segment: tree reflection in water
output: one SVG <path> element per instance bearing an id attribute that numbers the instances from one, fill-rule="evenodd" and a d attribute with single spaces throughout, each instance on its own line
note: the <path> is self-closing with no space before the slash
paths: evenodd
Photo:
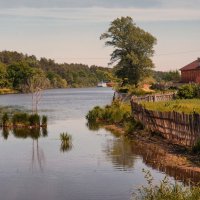
<path id="1" fill-rule="evenodd" d="M 32 140 L 32 150 L 31 167 L 32 171 L 35 169 L 37 169 L 37 165 L 39 167 L 40 171 L 43 171 L 43 166 L 45 162 L 45 158 L 44 153 L 41 147 L 39 147 L 39 138 L 48 136 L 48 132 L 46 128 L 42 127 L 44 128 L 31 128 L 33 129 L 25 128 L 16 128 L 12 129 L 4 128 L 2 130 L 2 135 L 5 140 L 7 140 L 9 135 L 12 134 L 13 134 L 15 138 L 24 138 L 22 139 L 31 138 Z"/>
<path id="2" fill-rule="evenodd" d="M 181 181 L 186 184 L 199 184 L 200 176 L 200 171 L 198 167 L 192 167 L 188 165 L 185 157 L 168 152 L 164 147 L 158 144 L 151 143 L 140 140 L 132 140 L 118 134 L 112 132 L 115 136 L 112 140 L 108 140 L 106 144 L 103 149 L 109 161 L 112 161 L 114 167 L 120 170 L 131 170 L 134 166 L 134 162 L 139 155 L 142 158 L 144 163 L 152 168 L 160 171 L 166 173 L 166 174 L 175 178 L 175 180 Z"/>
<path id="3" fill-rule="evenodd" d="M 132 142 L 127 138 L 122 136 L 113 140 L 109 140 L 105 146 L 104 148 L 104 152 L 105 152 L 108 159 L 109 160 L 111 160 L 115 168 L 121 170 L 126 170 L 124 171 L 131 170 L 134 166 L 134 165 L 136 157 L 134 153 L 133 152 L 133 142 Z"/>

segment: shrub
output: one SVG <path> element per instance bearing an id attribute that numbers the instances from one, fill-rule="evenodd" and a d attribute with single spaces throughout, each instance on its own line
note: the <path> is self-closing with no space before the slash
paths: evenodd
<path id="1" fill-rule="evenodd" d="M 9 122 L 9 117 L 7 113 L 4 113 L 2 117 L 2 125 L 4 126 L 8 126 Z"/>
<path id="2" fill-rule="evenodd" d="M 95 107 L 90 111 L 89 112 L 86 116 L 86 119 L 89 121 L 93 121 L 94 122 L 98 120 L 98 119 L 102 119 L 103 111 L 103 109 L 98 106 Z"/>
<path id="3" fill-rule="evenodd" d="M 42 126 L 47 126 L 47 120 L 48 120 L 47 116 L 44 116 L 43 114 L 42 119 Z"/>
<path id="4" fill-rule="evenodd" d="M 40 126 L 40 116 L 37 114 L 33 114 L 29 116 L 29 124 L 32 126 Z"/>
<path id="5" fill-rule="evenodd" d="M 28 125 L 29 123 L 29 118 L 28 114 L 24 113 L 17 113 L 13 115 L 12 120 L 13 125 L 18 125 L 19 124 L 24 125 Z"/>
<path id="6" fill-rule="evenodd" d="M 183 99 L 190 99 L 197 98 L 199 93 L 199 89 L 200 89 L 198 85 L 194 84 L 187 84 L 182 86 L 178 89 L 177 96 L 178 98 Z"/>

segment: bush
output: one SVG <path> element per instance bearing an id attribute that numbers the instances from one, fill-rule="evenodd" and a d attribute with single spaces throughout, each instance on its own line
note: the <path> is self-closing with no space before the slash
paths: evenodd
<path id="1" fill-rule="evenodd" d="M 13 125 L 15 126 L 16 125 L 20 125 L 18 124 L 23 125 L 29 125 L 29 118 L 28 114 L 24 113 L 17 113 L 13 115 L 12 120 Z"/>
<path id="2" fill-rule="evenodd" d="M 2 125 L 4 126 L 8 126 L 9 122 L 9 117 L 7 113 L 4 113 L 2 117 Z"/>
<path id="3" fill-rule="evenodd" d="M 194 84 L 187 84 L 182 86 L 178 89 L 177 96 L 178 98 L 183 99 L 190 99 L 197 98 L 199 96 L 199 92 L 200 88 L 198 85 Z"/>
<path id="4" fill-rule="evenodd" d="M 47 116 L 42 116 L 42 126 L 47 126 L 47 120 L 48 120 Z"/>
<path id="5" fill-rule="evenodd" d="M 40 116 L 37 114 L 33 114 L 29 116 L 29 124 L 32 126 L 40 126 Z"/>
<path id="6" fill-rule="evenodd" d="M 99 120 L 97 119 L 102 119 L 103 111 L 103 109 L 98 106 L 95 107 L 90 111 L 89 112 L 86 116 L 86 118 L 88 121 L 92 121 L 95 122 Z"/>

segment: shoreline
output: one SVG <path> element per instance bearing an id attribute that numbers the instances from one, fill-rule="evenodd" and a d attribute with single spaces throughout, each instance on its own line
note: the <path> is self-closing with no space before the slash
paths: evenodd
<path id="1" fill-rule="evenodd" d="M 130 139 L 136 142 L 135 144 L 136 152 L 142 156 L 145 163 L 152 167 L 156 169 L 164 172 L 168 172 L 167 174 L 179 180 L 178 177 L 183 180 L 183 182 L 187 184 L 191 183 L 198 184 L 200 177 L 200 160 L 199 156 L 191 153 L 189 151 L 186 147 L 170 143 L 167 139 L 157 135 L 153 135 L 149 133 L 146 130 L 133 132 L 132 134 L 126 134 L 123 128 L 115 124 L 105 125 L 101 127 L 112 132 L 116 132 L 121 135 L 126 135 Z M 174 170 L 178 171 L 176 174 L 177 177 L 174 177 L 175 175 L 173 173 Z M 184 174 L 187 178 L 185 180 Z"/>

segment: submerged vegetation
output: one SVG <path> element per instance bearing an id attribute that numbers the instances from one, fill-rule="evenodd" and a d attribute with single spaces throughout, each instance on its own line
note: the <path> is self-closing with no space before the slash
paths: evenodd
<path id="1" fill-rule="evenodd" d="M 88 127 L 95 128 L 99 127 L 96 125 L 115 124 L 122 127 L 123 127 L 126 132 L 126 133 L 130 133 L 134 130 L 143 128 L 142 127 L 142 125 L 134 120 L 134 119 L 131 114 L 131 108 L 130 104 L 121 102 L 117 100 L 115 101 L 113 101 L 111 105 L 108 105 L 102 108 L 98 106 L 94 107 L 93 109 L 89 111 L 86 117 L 86 118 L 88 121 Z"/>
<path id="2" fill-rule="evenodd" d="M 153 178 L 150 172 L 148 171 L 144 171 L 145 173 L 145 179 L 147 180 L 147 184 L 146 186 L 142 186 L 138 191 L 138 192 L 133 198 L 133 200 L 199 200 L 200 198 L 200 187 L 198 186 L 193 186 L 185 187 L 181 184 L 176 183 L 174 184 L 170 183 L 170 182 L 166 176 L 164 179 L 159 183 L 161 184 L 154 184 L 153 182 Z"/>

